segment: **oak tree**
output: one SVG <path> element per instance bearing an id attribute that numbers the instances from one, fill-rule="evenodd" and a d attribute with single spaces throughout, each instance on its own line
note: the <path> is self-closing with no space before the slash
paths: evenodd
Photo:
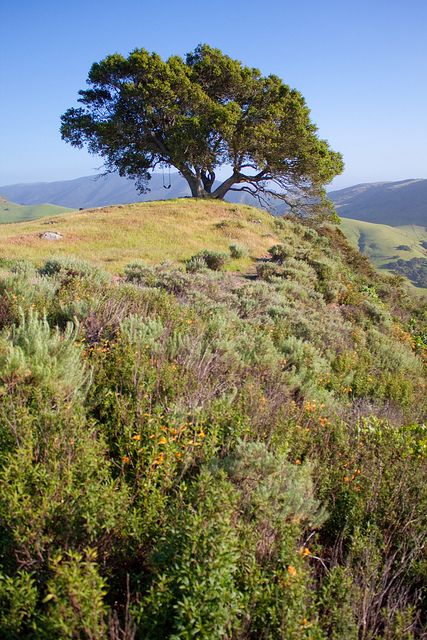
<path id="1" fill-rule="evenodd" d="M 140 192 L 147 192 L 152 170 L 159 166 L 174 166 L 188 182 L 193 197 L 222 199 L 228 191 L 245 191 L 261 199 L 276 196 L 301 214 L 314 210 L 325 210 L 326 201 L 324 186 L 343 170 L 342 155 L 331 150 L 327 142 L 318 138 L 316 126 L 311 122 L 309 110 L 301 93 L 291 88 L 275 75 L 263 76 L 258 69 L 248 67 L 204 43 L 184 58 L 173 56 L 165 61 L 157 54 L 138 48 L 126 58 L 118 54 L 110 55 L 91 67 L 88 78 L 88 88 L 79 92 L 81 107 L 68 109 L 61 119 L 61 137 L 76 147 L 87 145 L 90 152 L 104 157 L 106 169 L 134 179 Z M 229 169 L 229 176 L 221 181 L 217 180 L 217 172 L 222 165 Z"/>

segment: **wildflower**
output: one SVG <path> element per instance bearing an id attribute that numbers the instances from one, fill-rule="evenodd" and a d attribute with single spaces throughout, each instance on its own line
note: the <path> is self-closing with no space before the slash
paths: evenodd
<path id="1" fill-rule="evenodd" d="M 300 548 L 299 553 L 304 557 L 312 555 L 310 549 L 304 546 Z"/>
<path id="2" fill-rule="evenodd" d="M 295 577 L 297 575 L 297 571 L 294 566 L 290 565 L 289 565 L 287 569 L 288 574 L 292 577 Z"/>
<path id="3" fill-rule="evenodd" d="M 345 483 L 348 483 L 350 480 L 349 476 L 344 476 L 344 479 L 343 479 Z"/>
<path id="4" fill-rule="evenodd" d="M 141 439 L 141 435 L 139 434 L 134 435 L 132 438 L 134 441 L 140 441 Z"/>
<path id="5" fill-rule="evenodd" d="M 300 465 L 301 464 L 301 460 L 300 459 L 296 459 L 295 462 L 296 465 Z"/>
<path id="6" fill-rule="evenodd" d="M 205 438 L 205 434 L 206 435 L 204 431 L 202 430 L 201 430 L 198 435 L 201 438 Z"/>
<path id="7" fill-rule="evenodd" d="M 123 457 L 122 455 L 122 460 L 123 464 L 128 464 L 130 461 L 130 457 L 126 455 L 124 455 Z"/>
<path id="8" fill-rule="evenodd" d="M 167 441 L 166 437 L 163 436 L 159 439 L 158 444 L 163 445 L 163 444 L 167 444 L 168 441 Z"/>
<path id="9" fill-rule="evenodd" d="M 157 466 L 162 464 L 164 461 L 164 453 L 160 453 L 157 457 L 153 462 L 153 466 Z"/>

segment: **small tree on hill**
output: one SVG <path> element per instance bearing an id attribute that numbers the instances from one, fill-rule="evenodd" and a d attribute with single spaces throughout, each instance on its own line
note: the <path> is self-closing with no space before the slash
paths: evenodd
<path id="1" fill-rule="evenodd" d="M 157 55 L 138 48 L 126 58 L 118 54 L 108 56 L 90 69 L 88 80 L 89 88 L 79 92 L 82 107 L 69 109 L 62 117 L 61 137 L 76 147 L 87 145 L 90 152 L 104 156 L 106 169 L 135 179 L 137 187 L 142 193 L 147 191 L 151 170 L 157 166 L 173 165 L 189 183 L 192 197 L 222 199 L 228 191 L 245 191 L 258 198 L 279 197 L 293 208 L 300 207 L 300 213 L 315 208 L 323 208 L 326 202 L 324 186 L 343 170 L 342 156 L 330 149 L 327 142 L 318 138 L 316 126 L 310 121 L 309 111 L 302 95 L 285 84 L 275 75 L 263 77 L 259 70 L 247 67 L 207 45 L 200 45 L 184 59 L 175 55 L 164 61 Z M 221 182 L 216 181 L 216 171 L 222 164 L 230 167 L 230 176 Z"/>

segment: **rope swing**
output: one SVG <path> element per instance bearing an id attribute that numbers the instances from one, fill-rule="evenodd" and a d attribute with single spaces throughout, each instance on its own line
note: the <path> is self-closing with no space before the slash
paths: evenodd
<path id="1" fill-rule="evenodd" d="M 171 172 L 170 165 L 167 165 L 168 173 L 166 177 L 166 174 L 165 167 L 163 164 L 162 170 L 163 188 L 166 189 L 170 189 L 171 187 Z"/>

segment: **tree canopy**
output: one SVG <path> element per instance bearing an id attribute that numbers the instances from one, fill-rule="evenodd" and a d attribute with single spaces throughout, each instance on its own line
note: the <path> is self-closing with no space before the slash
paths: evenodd
<path id="1" fill-rule="evenodd" d="M 331 150 L 327 142 L 318 138 L 316 126 L 310 121 L 310 112 L 301 93 L 291 88 L 275 75 L 263 76 L 257 68 L 250 68 L 203 43 L 185 57 L 173 56 L 164 62 L 158 54 L 137 48 L 126 58 L 118 54 L 110 55 L 91 67 L 88 78 L 89 88 L 79 92 L 81 107 L 68 109 L 61 119 L 61 137 L 76 147 L 87 145 L 89 152 L 104 156 L 106 169 L 134 179 L 140 192 L 148 191 L 150 171 L 159 166 L 169 165 L 176 168 L 188 182 L 193 196 L 222 199 L 228 191 L 246 191 L 259 198 L 276 195 L 301 212 L 325 204 L 324 186 L 343 170 L 342 155 Z M 219 182 L 215 174 L 223 164 L 231 169 L 228 178 Z"/>

